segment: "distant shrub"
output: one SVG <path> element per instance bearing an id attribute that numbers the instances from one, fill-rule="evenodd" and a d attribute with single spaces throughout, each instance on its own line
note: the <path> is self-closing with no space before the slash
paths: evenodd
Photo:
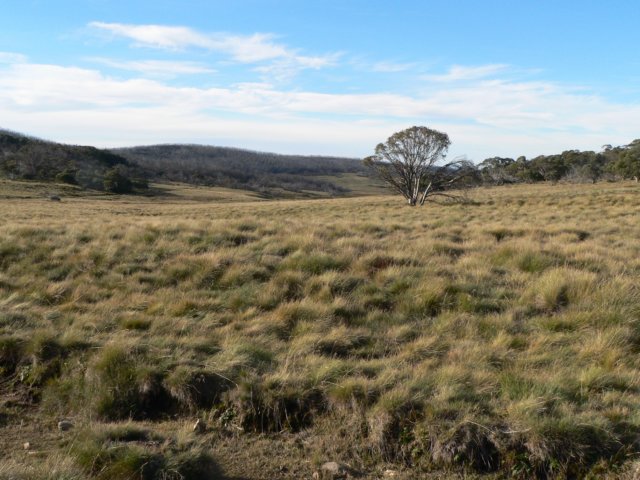
<path id="1" fill-rule="evenodd" d="M 143 178 L 135 178 L 131 180 L 131 181 L 133 188 L 141 190 L 145 190 L 149 188 L 149 183 L 147 179 Z"/>
<path id="2" fill-rule="evenodd" d="M 103 186 L 105 190 L 114 193 L 129 193 L 133 191 L 133 183 L 119 168 L 113 168 L 105 173 L 103 180 Z"/>
<path id="3" fill-rule="evenodd" d="M 77 170 L 72 168 L 67 168 L 56 174 L 55 180 L 59 182 L 74 185 L 78 183 L 76 178 Z"/>

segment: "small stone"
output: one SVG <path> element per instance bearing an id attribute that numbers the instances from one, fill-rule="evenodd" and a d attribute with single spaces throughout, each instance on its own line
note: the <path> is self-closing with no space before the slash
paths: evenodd
<path id="1" fill-rule="evenodd" d="M 74 425 L 71 421 L 67 420 L 62 420 L 58 422 L 58 429 L 61 431 L 67 431 L 73 428 L 75 426 Z"/>
<path id="2" fill-rule="evenodd" d="M 398 477 L 398 473 L 396 470 L 388 469 L 383 472 L 383 476 L 386 478 Z"/>
<path id="3" fill-rule="evenodd" d="M 23 449 L 25 450 L 29 450 L 31 446 L 30 442 L 25 442 L 23 445 Z"/>
<path id="4" fill-rule="evenodd" d="M 349 473 L 350 469 L 347 466 L 334 461 L 324 463 L 321 467 L 320 470 L 319 478 L 323 480 L 342 480 L 348 478 Z"/>
<path id="5" fill-rule="evenodd" d="M 195 423 L 193 427 L 193 431 L 196 433 L 204 433 L 206 430 L 206 425 L 204 421 L 200 419 L 198 419 Z"/>

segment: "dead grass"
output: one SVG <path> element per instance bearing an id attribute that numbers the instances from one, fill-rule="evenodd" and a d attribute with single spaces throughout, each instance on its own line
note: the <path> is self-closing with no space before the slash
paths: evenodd
<path id="1" fill-rule="evenodd" d="M 261 433 L 294 435 L 310 444 L 298 454 L 321 460 L 355 459 L 354 467 L 374 473 L 387 464 L 410 471 L 471 472 L 527 477 L 569 477 L 630 472 L 640 430 L 640 333 L 640 190 L 632 184 L 598 184 L 591 186 L 522 186 L 474 190 L 472 205 L 448 204 L 411 209 L 392 197 L 297 201 L 210 201 L 206 193 L 185 199 L 65 198 L 61 203 L 9 194 L 0 208 L 0 436 L 29 416 L 51 425 L 64 415 L 101 432 L 103 421 L 148 421 L 151 434 L 176 418 L 205 416 L 218 434 Z M 137 467 L 153 460 L 160 470 L 192 450 L 135 446 L 110 460 L 101 450 L 114 439 L 93 435 L 87 442 L 92 451 L 82 455 L 54 440 L 41 465 L 57 465 L 70 478 L 103 475 L 87 468 L 84 457 L 104 458 L 104 472 Z M 12 454 L 0 462 L 0 473 L 29 471 L 28 464 Z"/>

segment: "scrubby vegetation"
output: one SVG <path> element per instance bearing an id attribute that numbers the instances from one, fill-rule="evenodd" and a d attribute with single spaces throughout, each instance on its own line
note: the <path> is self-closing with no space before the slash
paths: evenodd
<path id="1" fill-rule="evenodd" d="M 0 478 L 201 478 L 221 465 L 251 478 L 250 464 L 222 458 L 224 441 L 247 447 L 248 440 L 264 433 L 271 445 L 291 445 L 285 456 L 276 446 L 254 478 L 308 478 L 317 463 L 337 459 L 376 479 L 389 466 L 411 478 L 435 471 L 444 476 L 464 473 L 522 478 L 632 477 L 640 447 L 640 385 L 638 376 L 640 343 L 640 220 L 640 191 L 635 183 L 572 186 L 521 186 L 474 190 L 472 203 L 430 205 L 420 210 L 403 207 L 392 197 L 218 204 L 151 200 L 137 202 L 71 199 L 60 204 L 7 199 L 0 213 L 0 447 Z M 29 424 L 41 436 L 38 455 L 25 455 L 22 443 Z M 189 429 L 196 417 L 206 420 L 210 430 L 200 436 Z M 54 427 L 60 418 L 72 419 L 76 428 L 62 434 Z"/>

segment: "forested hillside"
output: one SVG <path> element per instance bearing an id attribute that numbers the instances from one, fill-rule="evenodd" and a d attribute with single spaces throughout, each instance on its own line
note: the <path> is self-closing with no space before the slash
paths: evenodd
<path id="1" fill-rule="evenodd" d="M 317 178 L 351 173 L 366 174 L 367 172 L 360 161 L 356 159 L 332 157 L 284 155 L 220 147 L 192 145 L 154 145 L 112 150 L 115 153 L 142 167 L 152 175 L 152 179 L 158 181 L 176 181 L 195 184 L 210 185 L 252 189 L 267 193 L 273 189 L 283 189 L 297 192 L 306 190 L 323 191 L 332 194 L 341 194 L 348 193 L 346 189 L 325 178 Z"/>
<path id="2" fill-rule="evenodd" d="M 157 145 L 108 150 L 87 146 L 66 145 L 48 141 L 5 130 L 0 130 L 0 176 L 12 179 L 52 181 L 76 185 L 86 188 L 123 193 L 134 193 L 146 189 L 149 182 L 182 182 L 191 184 L 235 188 L 256 191 L 271 197 L 310 193 L 335 196 L 350 194 L 352 189 L 337 177 L 344 174 L 361 177 L 368 173 L 359 160 L 346 158 L 281 155 L 230 148 L 190 145 Z"/>
<path id="3" fill-rule="evenodd" d="M 105 190 L 117 193 L 128 193 L 147 188 L 146 173 L 123 157 L 114 153 L 89 146 L 73 146 L 47 141 L 5 130 L 0 130 L 0 175 L 13 179 L 55 181 L 98 190 Z"/>

